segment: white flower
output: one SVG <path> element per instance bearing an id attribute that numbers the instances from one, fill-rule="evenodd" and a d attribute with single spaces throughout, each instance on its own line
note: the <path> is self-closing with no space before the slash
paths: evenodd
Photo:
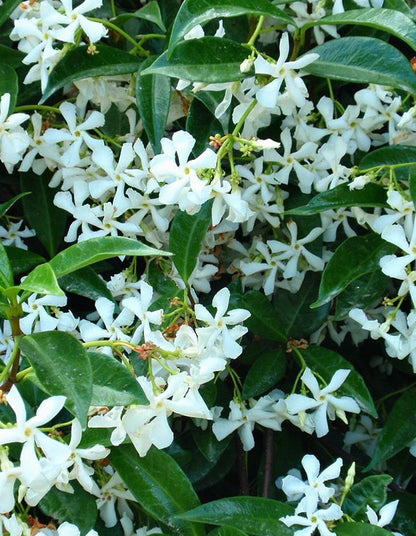
<path id="1" fill-rule="evenodd" d="M 342 517 L 343 513 L 338 504 L 333 504 L 328 508 L 306 513 L 306 517 L 296 514 L 292 516 L 286 516 L 279 519 L 287 526 L 300 525 L 305 527 L 305 529 L 296 530 L 293 536 L 312 536 L 318 529 L 320 536 L 330 536 L 335 534 L 329 530 L 326 522 L 340 519 Z"/>
<path id="2" fill-rule="evenodd" d="M 379 511 L 379 516 L 368 504 L 366 508 L 366 512 L 367 518 L 370 524 L 380 527 L 383 527 L 391 523 L 395 515 L 399 501 L 400 500 L 395 500 L 384 505 Z M 404 536 L 399 533 L 394 532 L 392 533 L 396 536 Z"/>

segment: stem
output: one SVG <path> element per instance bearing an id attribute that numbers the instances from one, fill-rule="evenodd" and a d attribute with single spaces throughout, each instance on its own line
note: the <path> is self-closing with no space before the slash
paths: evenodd
<path id="1" fill-rule="evenodd" d="M 19 382 L 23 380 L 27 375 L 33 372 L 33 367 L 29 367 L 21 371 L 16 374 L 16 380 Z"/>
<path id="2" fill-rule="evenodd" d="M 133 38 L 126 32 L 116 25 L 107 20 L 93 17 L 89 17 L 89 20 L 96 22 L 98 22 L 111 29 L 123 37 L 133 45 L 133 51 L 129 51 L 132 52 L 137 49 L 141 49 L 140 50 L 143 54 L 148 55 L 148 52 L 143 49 L 144 48 L 139 47 L 135 39 Z"/>
<path id="3" fill-rule="evenodd" d="M 264 16 L 260 16 L 255 29 L 252 35 L 247 43 L 248 46 L 253 46 L 262 28 L 262 26 L 264 22 Z"/>
<path id="4" fill-rule="evenodd" d="M 301 39 L 301 35 L 299 34 L 299 30 L 296 30 L 294 34 L 293 41 L 294 39 L 294 47 L 289 61 L 294 61 L 296 60 L 300 50 L 302 44 Z"/>
<path id="5" fill-rule="evenodd" d="M 271 429 L 267 429 L 265 435 L 265 457 L 264 466 L 263 489 L 262 496 L 266 498 L 270 496 L 271 485 L 273 476 L 273 457 L 274 431 Z"/>
<path id="6" fill-rule="evenodd" d="M 242 443 L 240 439 L 237 434 L 236 439 L 236 450 L 237 460 L 239 471 L 240 495 L 249 495 L 250 493 L 248 475 L 246 460 L 245 452 L 244 452 Z"/>
<path id="7" fill-rule="evenodd" d="M 116 12 L 115 1 L 113 0 L 111 0 L 111 7 L 112 17 L 115 18 L 116 16 Z"/>
<path id="8" fill-rule="evenodd" d="M 39 105 L 25 105 L 17 106 L 14 111 L 17 113 L 17 112 L 30 111 L 38 111 L 36 110 L 55 113 L 61 114 L 61 112 L 59 108 L 46 105 L 41 105 L 37 104 Z"/>

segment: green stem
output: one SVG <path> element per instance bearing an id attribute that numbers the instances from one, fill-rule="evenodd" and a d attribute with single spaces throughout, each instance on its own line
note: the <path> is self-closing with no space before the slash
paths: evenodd
<path id="1" fill-rule="evenodd" d="M 253 46 L 262 28 L 264 21 L 264 16 L 260 16 L 255 29 L 252 35 L 247 43 L 248 46 Z"/>
<path id="2" fill-rule="evenodd" d="M 146 55 L 149 53 L 140 47 L 138 47 L 138 44 L 134 38 L 133 38 L 126 32 L 116 25 L 107 20 L 93 17 L 90 17 L 89 20 L 100 23 L 116 32 L 123 37 L 133 45 L 133 51 L 130 51 L 130 53 L 134 51 L 139 48 L 142 49 L 139 51 Z"/>
<path id="3" fill-rule="evenodd" d="M 33 367 L 29 367 L 21 371 L 16 374 L 16 381 L 18 382 L 22 381 L 25 377 L 26 376 L 34 371 Z"/>
<path id="4" fill-rule="evenodd" d="M 59 108 L 46 105 L 41 105 L 37 104 L 39 105 L 24 105 L 18 106 L 14 109 L 15 113 L 27 111 L 40 111 L 56 113 L 62 114 Z"/>
<path id="5" fill-rule="evenodd" d="M 116 12 L 115 1 L 113 0 L 111 0 L 111 7 L 112 17 L 115 18 L 116 16 Z"/>
<path id="6" fill-rule="evenodd" d="M 9 360 L 0 375 L 0 382 L 3 382 L 8 376 L 9 372 L 13 365 L 16 359 L 18 359 L 19 355 L 20 355 L 19 348 L 18 344 L 15 342 L 12 353 L 11 354 Z"/>

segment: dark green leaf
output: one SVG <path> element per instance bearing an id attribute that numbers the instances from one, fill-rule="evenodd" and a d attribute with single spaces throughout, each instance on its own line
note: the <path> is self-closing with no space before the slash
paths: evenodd
<path id="1" fill-rule="evenodd" d="M 190 112 L 191 114 L 192 110 L 192 105 L 196 102 L 194 101 L 199 101 L 204 104 L 207 109 L 211 112 L 211 117 L 215 118 L 215 112 L 218 106 L 223 100 L 225 93 L 224 91 L 199 91 L 201 92 L 196 92 L 194 100 L 191 105 Z M 232 107 L 229 107 L 221 116 L 217 121 L 222 126 L 222 130 L 217 131 L 226 135 L 230 129 L 230 121 L 232 113 Z M 194 128 L 196 128 L 197 117 L 191 120 L 192 124 L 196 123 L 195 124 Z M 196 108 L 199 110 L 202 108 L 198 107 Z"/>
<path id="2" fill-rule="evenodd" d="M 112 23 L 120 27 L 124 25 L 126 21 L 132 18 L 142 19 L 157 25 L 163 32 L 167 32 L 165 26 L 161 17 L 160 9 L 158 3 L 154 0 L 153 0 L 138 10 L 132 13 L 124 13 L 110 20 Z"/>
<path id="3" fill-rule="evenodd" d="M 351 191 L 348 184 L 342 184 L 330 190 L 320 193 L 315 196 L 305 205 L 287 211 L 286 214 L 291 215 L 303 215 L 318 214 L 326 210 L 336 209 L 355 206 L 364 207 L 384 207 L 388 206 L 386 200 L 386 191 L 382 186 L 372 183 L 368 183 L 363 189 Z"/>
<path id="4" fill-rule="evenodd" d="M 95 352 L 87 352 L 91 365 L 93 380 L 93 385 L 91 405 L 96 406 L 125 406 L 135 404 L 147 405 L 148 401 L 139 384 L 126 367 L 119 362 L 114 358 L 103 353 Z"/>
<path id="5" fill-rule="evenodd" d="M 43 263 L 45 264 L 38 265 L 24 280 L 19 286 L 21 289 L 40 294 L 47 294 L 64 296 L 65 294 L 61 288 L 60 288 L 54 272 L 49 263 Z"/>
<path id="6" fill-rule="evenodd" d="M 201 250 L 202 244 L 211 223 L 211 214 L 212 202 L 208 201 L 203 205 L 198 213 L 190 215 L 182 211 L 178 211 L 175 216 L 171 225 L 169 243 L 169 249 L 174 255 L 173 261 L 178 271 L 185 283 L 187 283 L 189 278 L 196 267 L 198 257 Z"/>
<path id="7" fill-rule="evenodd" d="M 284 327 L 281 324 L 279 315 L 264 294 L 256 290 L 251 290 L 244 294 L 241 299 L 241 307 L 248 309 L 252 315 L 245 321 L 245 325 L 256 335 L 272 340 L 283 342 L 287 340 Z"/>
<path id="8" fill-rule="evenodd" d="M 177 78 L 181 78 L 195 82 L 218 83 L 240 80 L 249 74 L 240 71 L 240 65 L 249 56 L 249 50 L 236 42 L 223 38 L 207 36 L 199 39 L 193 39 L 180 42 L 174 49 L 168 60 L 166 51 L 152 65 L 144 70 L 141 74 L 161 74 Z"/>
<path id="9" fill-rule="evenodd" d="M 412 11 L 404 0 L 384 0 L 383 4 L 384 8 L 392 9 L 398 11 L 399 11 L 404 14 L 408 17 L 413 20 L 414 16 Z"/>
<path id="10" fill-rule="evenodd" d="M 320 275 L 317 273 L 308 272 L 301 287 L 297 293 L 279 289 L 274 293 L 273 303 L 278 315 L 280 323 L 288 337 L 301 338 L 308 336 L 319 328 L 327 318 L 331 304 L 326 304 L 314 310 L 310 308 L 311 303 L 317 298 Z"/>
<path id="11" fill-rule="evenodd" d="M 28 250 L 24 250 L 13 246 L 5 246 L 5 249 L 10 260 L 10 263 L 12 267 L 14 276 L 17 276 L 26 273 L 38 265 L 45 262 L 45 258 L 41 256 Z"/>
<path id="12" fill-rule="evenodd" d="M 221 441 L 218 441 L 215 436 L 210 429 L 203 430 L 200 428 L 193 427 L 192 432 L 192 436 L 199 450 L 206 459 L 207 460 L 212 463 L 216 463 L 227 448 L 232 438 L 231 435 Z"/>
<path id="13" fill-rule="evenodd" d="M 4 216 L 7 212 L 18 200 L 27 195 L 30 195 L 30 192 L 24 192 L 18 195 L 17 195 L 8 201 L 4 203 L 0 204 L 0 217 Z"/>
<path id="14" fill-rule="evenodd" d="M 411 535 L 414 531 L 416 524 L 416 498 L 415 494 L 403 491 L 390 493 L 389 496 L 389 500 L 394 500 L 398 499 L 399 501 L 398 507 L 392 523 L 391 524 L 394 528 L 394 529 L 399 531 L 405 535 Z"/>
<path id="15" fill-rule="evenodd" d="M 239 529 L 235 527 L 231 527 L 223 526 L 224 527 L 219 527 L 215 529 L 214 529 L 208 533 L 208 536 L 247 536 L 246 533 Z"/>
<path id="16" fill-rule="evenodd" d="M 381 40 L 371 37 L 352 36 L 334 39 L 316 47 L 309 52 L 318 53 L 320 58 L 306 66 L 303 70 L 316 76 L 362 84 L 369 83 L 374 83 L 402 89 L 407 92 L 416 93 L 416 75 L 406 57 L 398 50 L 391 45 Z"/>
<path id="17" fill-rule="evenodd" d="M 187 0 L 183 2 L 174 22 L 173 26 L 168 50 L 170 55 L 174 50 L 177 43 L 194 27 L 198 24 L 203 24 L 211 21 L 216 18 L 222 18 L 235 17 L 249 14 L 261 16 L 272 17 L 275 21 L 296 26 L 294 20 L 281 10 L 273 5 L 267 0 L 238 0 L 237 2 L 232 0 Z"/>
<path id="18" fill-rule="evenodd" d="M 45 102 L 53 93 L 76 80 L 85 78 L 103 76 L 110 76 L 133 73 L 137 71 L 141 61 L 140 59 L 119 49 L 105 45 L 96 45 L 97 54 L 88 54 L 86 45 L 70 50 L 54 68 L 49 77 L 48 82 L 42 97 L 41 103 Z"/>
<path id="19" fill-rule="evenodd" d="M 9 18 L 11 14 L 16 8 L 20 3 L 21 0 L 4 0 L 1 7 L 0 12 L 0 26 L 2 26 Z"/>
<path id="20" fill-rule="evenodd" d="M 180 516 L 183 519 L 195 522 L 239 528 L 243 527 L 247 533 L 257 536 L 291 536 L 293 533 L 293 529 L 286 527 L 278 518 L 293 514 L 293 508 L 287 504 L 274 500 L 256 497 L 232 497 L 214 501 L 200 506 Z"/>
<path id="21" fill-rule="evenodd" d="M 336 536 L 392 536 L 391 532 L 382 528 L 366 523 L 362 523 L 346 522 L 344 523 L 339 523 L 336 529 Z"/>
<path id="22" fill-rule="evenodd" d="M 223 134 L 224 132 L 219 121 L 215 117 L 201 101 L 196 98 L 194 98 L 189 109 L 186 124 L 186 130 L 195 138 L 196 142 L 193 151 L 194 155 L 196 156 L 202 153 L 209 145 L 209 140 L 210 136 L 215 136 L 216 133 Z"/>
<path id="23" fill-rule="evenodd" d="M 286 354 L 284 349 L 275 349 L 260 354 L 249 370 L 243 385 L 242 395 L 244 399 L 255 397 L 264 393 L 270 390 L 284 377 L 286 370 Z"/>
<path id="24" fill-rule="evenodd" d="M 3 65 L 8 65 L 9 67 L 16 68 L 22 65 L 22 60 L 26 55 L 18 50 L 14 49 L 9 46 L 0 45 L 0 63 Z M 0 20 L 3 14 L 0 9 Z M 4 3 L 3 6 L 4 8 Z"/>
<path id="25" fill-rule="evenodd" d="M 366 274 L 380 270 L 379 261 L 384 255 L 392 254 L 396 250 L 396 246 L 386 242 L 377 233 L 370 233 L 363 236 L 357 236 L 351 237 L 346 240 L 338 247 L 326 266 L 322 275 L 318 298 L 311 306 L 315 308 L 327 303 L 344 290 L 347 286 L 360 277 Z"/>
<path id="26" fill-rule="evenodd" d="M 361 375 L 354 369 L 353 365 L 339 354 L 326 348 L 311 345 L 308 349 L 301 351 L 307 365 L 315 372 L 319 374 L 325 381 L 329 383 L 336 371 L 340 369 L 349 369 L 351 371 L 343 384 L 338 391 L 339 394 L 353 397 L 365 412 L 377 419 L 377 412 L 371 395 Z"/>
<path id="27" fill-rule="evenodd" d="M 383 147 L 375 150 L 367 154 L 360 160 L 359 167 L 362 172 L 373 168 L 382 167 L 386 167 L 400 165 L 400 167 L 395 170 L 397 175 L 401 178 L 407 178 L 410 170 L 402 164 L 408 164 L 409 168 L 414 166 L 416 163 L 416 147 L 403 145 L 393 145 L 395 146 Z"/>
<path id="28" fill-rule="evenodd" d="M 415 24 L 409 17 L 402 13 L 393 9 L 374 8 L 361 9 L 349 10 L 342 13 L 334 14 L 306 24 L 302 28 L 303 32 L 308 28 L 315 25 L 342 25 L 346 24 L 355 26 L 360 25 L 373 28 L 387 32 L 404 41 L 411 48 L 416 52 L 416 28 Z"/>
<path id="29" fill-rule="evenodd" d="M 164 452 L 152 447 L 145 457 L 140 457 L 132 445 L 122 445 L 112 451 L 110 455 L 111 464 L 119 474 L 131 492 L 146 512 L 159 521 L 186 536 L 203 536 L 204 532 L 202 528 L 190 522 L 186 522 L 176 519 L 176 515 L 188 510 L 198 505 L 199 501 L 188 479 L 174 460 Z"/>
<path id="30" fill-rule="evenodd" d="M 381 506 L 386 502 L 387 496 L 386 487 L 390 484 L 393 479 L 390 475 L 374 475 L 365 478 L 358 483 L 353 485 L 343 505 L 343 511 L 357 521 L 365 520 L 367 519 L 365 514 L 367 505 L 378 511 Z"/>
<path id="31" fill-rule="evenodd" d="M 25 192 L 36 192 L 32 195 L 25 196 L 22 200 L 24 210 L 29 224 L 36 232 L 36 236 L 45 248 L 50 257 L 54 256 L 61 244 L 66 231 L 67 212 L 57 207 L 53 204 L 53 200 L 58 189 L 53 189 L 48 186 L 49 178 L 47 175 L 39 176 L 33 173 L 20 173 L 21 188 Z"/>
<path id="32" fill-rule="evenodd" d="M 114 300 L 103 279 L 90 267 L 86 267 L 59 278 L 59 285 L 66 291 L 95 300 L 101 297 L 105 297 L 110 300 Z"/>
<path id="33" fill-rule="evenodd" d="M 92 386 L 93 380 L 90 362 L 87 353 L 80 342 L 71 335 L 65 332 L 53 331 L 46 331 L 25 336 L 20 341 L 21 350 L 30 362 L 43 389 L 50 395 L 63 395 L 67 397 L 65 405 L 70 412 L 78 418 L 84 429 L 87 422 L 87 417 L 92 395 Z"/>
<path id="34" fill-rule="evenodd" d="M 117 237 L 107 236 L 103 237 L 90 239 L 73 245 L 57 254 L 50 262 L 50 264 L 58 278 L 100 261 L 118 256 L 156 256 L 169 255 L 169 253 L 158 250 L 143 244 L 136 240 L 123 237 Z"/>
<path id="35" fill-rule="evenodd" d="M 10 103 L 9 107 L 8 114 L 11 114 L 14 110 L 16 103 L 18 92 L 19 91 L 18 80 L 17 74 L 13 68 L 5 63 L 0 63 L 0 96 L 6 93 L 10 93 Z M 3 5 L 0 9 L 0 12 L 4 7 Z"/>
<path id="36" fill-rule="evenodd" d="M 74 488 L 73 494 L 63 492 L 53 487 L 41 501 L 39 507 L 45 515 L 62 523 L 66 522 L 74 524 L 79 528 L 83 536 L 94 526 L 97 516 L 97 507 L 95 497 L 87 492 L 76 482 L 72 481 L 71 484 Z"/>
<path id="37" fill-rule="evenodd" d="M 141 74 L 144 69 L 154 62 L 154 56 L 145 60 L 139 70 L 136 83 L 136 96 L 138 109 L 142 120 L 144 128 L 156 154 L 162 151 L 160 141 L 165 132 L 170 107 L 171 89 L 170 78 L 162 74 L 149 74 L 145 75 Z"/>
<path id="38" fill-rule="evenodd" d="M 0 287 L 7 288 L 13 285 L 13 273 L 11 264 L 5 248 L 0 241 Z"/>
<path id="39" fill-rule="evenodd" d="M 411 441 L 416 437 L 416 388 L 412 388 L 403 394 L 397 401 L 388 415 L 386 422 L 383 428 L 374 454 L 370 463 L 367 468 L 368 470 L 390 458 L 408 446 Z"/>
<path id="40" fill-rule="evenodd" d="M 354 308 L 360 308 L 366 310 L 380 303 L 388 288 L 391 282 L 391 278 L 377 271 L 365 275 L 355 280 L 342 292 L 337 296 L 336 303 L 335 320 L 342 320 L 348 317 L 349 311 Z"/>

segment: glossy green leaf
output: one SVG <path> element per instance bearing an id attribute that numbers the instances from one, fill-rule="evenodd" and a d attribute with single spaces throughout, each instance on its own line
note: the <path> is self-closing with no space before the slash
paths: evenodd
<path id="1" fill-rule="evenodd" d="M 201 250 L 202 244 L 211 223 L 211 214 L 212 202 L 208 201 L 203 205 L 198 213 L 190 215 L 182 211 L 178 211 L 175 216 L 171 225 L 169 243 L 169 249 L 174 255 L 173 261 L 178 271 L 185 283 L 187 283 L 192 273 L 196 266 L 198 257 Z"/>
<path id="2" fill-rule="evenodd" d="M 49 178 L 46 174 L 39 176 L 33 173 L 21 173 L 20 176 L 21 187 L 23 192 L 34 192 L 34 194 L 26 196 L 22 199 L 23 206 L 28 223 L 36 232 L 36 236 L 45 248 L 50 257 L 54 256 L 62 242 L 66 231 L 66 224 L 68 216 L 67 212 L 57 207 L 53 204 L 53 200 L 58 189 L 53 189 L 48 186 Z"/>
<path id="3" fill-rule="evenodd" d="M 158 256 L 169 255 L 169 253 L 161 251 L 143 244 L 135 240 L 123 237 L 117 237 L 108 236 L 97 238 L 89 239 L 73 245 L 59 253 L 49 262 L 58 278 L 95 263 L 103 260 L 119 256 Z"/>
<path id="4" fill-rule="evenodd" d="M 320 77 L 359 83 L 359 84 L 374 83 L 402 89 L 407 92 L 416 93 L 416 74 L 412 69 L 408 60 L 400 51 L 388 43 L 372 37 L 351 36 L 334 39 L 316 47 L 308 52 L 318 53 L 320 58 L 302 69 L 309 73 Z"/>
<path id="5" fill-rule="evenodd" d="M 10 93 L 10 103 L 9 107 L 8 114 L 11 114 L 14 110 L 16 104 L 18 92 L 19 91 L 18 80 L 17 74 L 13 68 L 5 63 L 0 63 L 0 96 L 6 93 Z M 0 11 L 2 10 L 4 6 L 0 7 Z"/>
<path id="6" fill-rule="evenodd" d="M 171 89 L 170 78 L 162 74 L 151 74 L 143 75 L 141 71 L 154 62 L 154 56 L 145 60 L 139 70 L 136 83 L 136 97 L 138 109 L 143 123 L 144 128 L 151 144 L 156 154 L 161 152 L 161 147 L 160 140 L 164 136 L 170 107 L 171 93 Z"/>
<path id="7" fill-rule="evenodd" d="M 197 156 L 209 147 L 210 136 L 214 136 L 218 133 L 225 134 L 221 124 L 202 102 L 196 98 L 194 98 L 189 109 L 186 124 L 186 130 L 195 138 L 196 142 L 193 151 L 194 156 Z"/>
<path id="8" fill-rule="evenodd" d="M 381 463 L 387 460 L 408 446 L 411 441 L 416 437 L 416 388 L 412 388 L 407 391 L 398 399 L 389 413 L 377 444 L 375 452 L 370 463 L 366 469 L 368 470 Z"/>
<path id="9" fill-rule="evenodd" d="M 94 269 L 90 267 L 86 267 L 59 278 L 59 285 L 66 291 L 95 300 L 101 297 L 105 297 L 110 300 L 115 300 L 102 278 L 98 275 Z"/>
<path id="10" fill-rule="evenodd" d="M 66 332 L 52 331 L 46 331 L 22 337 L 20 344 L 21 350 L 32 366 L 43 389 L 50 395 L 63 395 L 67 397 L 65 405 L 72 414 L 78 418 L 84 429 L 87 422 L 87 417 L 92 395 L 92 386 L 93 382 L 91 366 L 87 353 L 80 342 L 74 337 Z"/>
<path id="11" fill-rule="evenodd" d="M 49 263 L 45 263 L 38 266 L 31 272 L 29 274 L 19 286 L 21 289 L 40 294 L 47 294 L 64 296 L 65 294 L 59 285 L 55 274 Z"/>
<path id="12" fill-rule="evenodd" d="M 403 145 L 393 145 L 395 146 L 382 147 L 364 155 L 359 162 L 359 167 L 361 171 L 366 171 L 370 169 L 385 166 L 389 166 L 402 165 L 408 163 L 409 166 L 416 164 L 416 147 Z"/>
<path id="13" fill-rule="evenodd" d="M 47 85 L 43 93 L 41 103 L 45 102 L 53 93 L 76 80 L 92 77 L 105 76 L 110 76 L 133 73 L 137 71 L 142 60 L 126 52 L 116 48 L 100 44 L 95 46 L 98 53 L 94 54 L 88 54 L 86 46 L 82 46 L 69 51 L 54 68 L 49 77 Z"/>
<path id="14" fill-rule="evenodd" d="M 247 533 L 257 536 L 289 536 L 293 535 L 293 529 L 285 526 L 278 518 L 293 514 L 293 508 L 287 504 L 274 500 L 256 497 L 246 497 L 232 497 L 218 500 L 204 504 L 180 516 L 183 519 L 200 523 L 204 523 L 239 528 L 243 527 Z"/>
<path id="15" fill-rule="evenodd" d="M 383 5 L 384 8 L 392 9 L 398 11 L 399 11 L 404 14 L 408 17 L 413 20 L 414 19 L 414 15 L 412 11 L 408 5 L 405 0 L 384 0 Z"/>
<path id="16" fill-rule="evenodd" d="M 223 100 L 225 95 L 225 91 L 201 91 L 195 93 L 194 101 L 192 102 L 191 107 L 189 111 L 190 115 L 192 112 L 192 106 L 198 101 L 204 104 L 206 108 L 210 111 L 211 117 L 215 119 L 215 112 L 218 106 Z M 232 107 L 230 106 L 217 120 L 223 129 L 218 131 L 221 133 L 226 134 L 230 131 L 230 123 L 232 112 Z M 191 121 L 194 123 L 198 122 L 196 117 Z M 200 107 L 196 108 L 200 110 Z M 189 116 L 187 121 L 189 121 Z"/>
<path id="17" fill-rule="evenodd" d="M 320 193 L 315 196 L 305 205 L 290 210 L 284 213 L 290 215 L 305 215 L 318 214 L 326 210 L 336 210 L 342 208 L 355 206 L 364 207 L 384 207 L 388 206 L 386 200 L 386 190 L 380 185 L 373 183 L 369 183 L 363 189 L 351 191 L 348 184 L 342 184 L 330 190 Z"/>
<path id="18" fill-rule="evenodd" d="M 23 274 L 28 272 L 36 266 L 45 262 L 45 258 L 39 255 L 28 250 L 24 250 L 13 246 L 5 246 L 5 249 L 9 258 L 12 267 L 13 273 L 15 277 Z"/>
<path id="19" fill-rule="evenodd" d="M 338 524 L 335 530 L 335 534 L 338 536 L 392 536 L 392 533 L 389 531 L 374 525 L 367 523 L 362 523 L 347 522 Z"/>
<path id="20" fill-rule="evenodd" d="M 16 49 L 9 47 L 11 46 L 0 45 L 0 63 L 3 65 L 8 65 L 9 67 L 16 68 L 22 65 L 22 60 L 25 56 L 25 54 Z M 1 12 L 0 18 L 3 16 Z"/>
<path id="21" fill-rule="evenodd" d="M 0 26 L 2 26 L 9 18 L 11 14 L 21 2 L 21 0 L 4 0 L 1 6 L 0 11 Z"/>
<path id="22" fill-rule="evenodd" d="M 354 368 L 352 364 L 336 352 L 319 346 L 310 346 L 307 350 L 302 350 L 302 354 L 308 367 L 313 371 L 319 374 L 325 381 L 329 383 L 336 371 L 340 369 L 349 369 L 351 371 L 345 381 L 337 392 L 341 395 L 349 396 L 353 397 L 364 411 L 377 419 L 377 412 L 371 395 L 362 377 Z"/>
<path id="23" fill-rule="evenodd" d="M 393 478 L 388 475 L 373 475 L 363 479 L 358 483 L 353 485 L 343 505 L 343 511 L 357 521 L 367 520 L 365 513 L 367 505 L 377 511 L 387 501 L 387 496 L 386 487 L 392 482 Z"/>
<path id="24" fill-rule="evenodd" d="M 13 272 L 11 264 L 5 248 L 0 241 L 0 287 L 7 288 L 13 285 L 14 278 L 13 277 Z"/>
<path id="25" fill-rule="evenodd" d="M 205 458 L 207 460 L 212 463 L 216 463 L 227 448 L 232 439 L 232 435 L 230 435 L 222 441 L 218 441 L 213 433 L 209 428 L 205 430 L 194 427 L 192 430 L 192 436 L 199 450 Z"/>
<path id="26" fill-rule="evenodd" d="M 404 491 L 389 493 L 389 501 L 398 499 L 399 501 L 398 507 L 392 523 L 393 528 L 399 531 L 403 534 L 411 535 L 416 525 L 416 496 L 412 493 Z"/>
<path id="27" fill-rule="evenodd" d="M 402 13 L 393 9 L 377 8 L 369 8 L 365 9 L 355 9 L 332 15 L 323 18 L 306 24 L 302 28 L 302 32 L 306 31 L 309 27 L 317 25 L 343 25 L 345 24 L 357 26 L 364 26 L 384 31 L 391 34 L 405 42 L 411 48 L 416 52 L 416 25 L 409 17 Z"/>
<path id="28" fill-rule="evenodd" d="M 378 305 L 386 294 L 391 282 L 391 278 L 378 271 L 365 275 L 355 280 L 342 292 L 337 296 L 336 303 L 335 320 L 342 320 L 348 317 L 350 309 L 359 308 L 366 310 Z"/>
<path id="29" fill-rule="evenodd" d="M 114 358 L 106 354 L 97 352 L 87 352 L 91 365 L 93 380 L 93 385 L 91 405 L 96 406 L 126 406 L 134 404 L 148 405 L 148 401 L 139 384 L 126 367 Z"/>
<path id="30" fill-rule="evenodd" d="M 162 19 L 160 9 L 157 1 L 153 0 L 138 10 L 132 13 L 124 13 L 112 19 L 111 18 L 111 22 L 117 26 L 122 27 L 129 19 L 134 18 L 145 20 L 152 23 L 157 25 L 163 32 L 166 32 L 166 29 Z"/>
<path id="31" fill-rule="evenodd" d="M 240 307 L 246 308 L 250 311 L 251 315 L 245 322 L 250 331 L 256 335 L 272 340 L 283 342 L 287 340 L 284 327 L 281 325 L 280 318 L 273 306 L 262 292 L 255 290 L 251 290 L 244 294 L 241 299 L 241 303 Z"/>
<path id="32" fill-rule="evenodd" d="M 223 38 L 207 36 L 202 38 L 183 41 L 176 46 L 168 60 L 167 51 L 163 53 L 152 65 L 144 70 L 141 74 L 161 74 L 177 78 L 181 78 L 195 82 L 218 83 L 240 80 L 249 74 L 240 71 L 240 65 L 249 56 L 249 50 L 236 42 Z"/>
<path id="33" fill-rule="evenodd" d="M 270 390 L 284 377 L 286 370 L 286 354 L 284 349 L 274 349 L 260 354 L 248 371 L 243 385 L 242 394 L 243 398 L 247 399 L 258 396 Z"/>
<path id="34" fill-rule="evenodd" d="M 31 192 L 24 192 L 17 195 L 8 201 L 1 204 L 0 205 L 0 217 L 4 216 L 8 211 L 18 200 L 27 195 L 30 195 Z"/>
<path id="35" fill-rule="evenodd" d="M 187 0 L 182 3 L 181 7 L 176 16 L 173 26 L 168 50 L 170 55 L 173 51 L 177 43 L 193 28 L 198 24 L 203 24 L 211 21 L 216 18 L 225 18 L 251 14 L 252 15 L 264 16 L 273 18 L 278 23 L 291 24 L 296 26 L 294 20 L 281 10 L 266 0 Z"/>
<path id="36" fill-rule="evenodd" d="M 279 323 L 283 328 L 287 337 L 302 338 L 308 336 L 319 328 L 325 321 L 329 314 L 330 304 L 325 304 L 318 308 L 312 310 L 309 305 L 317 299 L 320 277 L 319 273 L 308 272 L 297 294 L 283 289 L 277 289 L 273 298 L 273 304 L 279 318 Z"/>
<path id="37" fill-rule="evenodd" d="M 154 518 L 185 536 L 204 536 L 204 531 L 198 525 L 177 519 L 176 515 L 195 507 L 199 504 L 199 500 L 188 479 L 172 457 L 164 452 L 152 447 L 145 457 L 140 457 L 132 445 L 121 445 L 117 449 L 113 449 L 109 457 L 112 465 L 119 474 L 140 505 Z"/>
<path id="38" fill-rule="evenodd" d="M 317 301 L 312 304 L 311 307 L 318 307 L 330 301 L 344 290 L 347 286 L 360 277 L 366 274 L 380 270 L 379 261 L 384 255 L 392 254 L 396 250 L 395 246 L 385 241 L 377 233 L 370 233 L 366 235 L 350 237 L 341 244 L 330 259 L 323 272 Z"/>
<path id="39" fill-rule="evenodd" d="M 77 526 L 83 536 L 94 527 L 98 512 L 95 497 L 86 491 L 76 482 L 72 481 L 71 484 L 74 488 L 73 494 L 63 492 L 53 487 L 41 501 L 39 507 L 43 513 L 53 519 L 57 520 L 61 523 L 68 522 Z"/>
<path id="40" fill-rule="evenodd" d="M 224 527 L 219 527 L 215 529 L 214 529 L 208 533 L 208 536 L 247 536 L 246 533 L 239 529 L 235 527 L 222 526 Z"/>

